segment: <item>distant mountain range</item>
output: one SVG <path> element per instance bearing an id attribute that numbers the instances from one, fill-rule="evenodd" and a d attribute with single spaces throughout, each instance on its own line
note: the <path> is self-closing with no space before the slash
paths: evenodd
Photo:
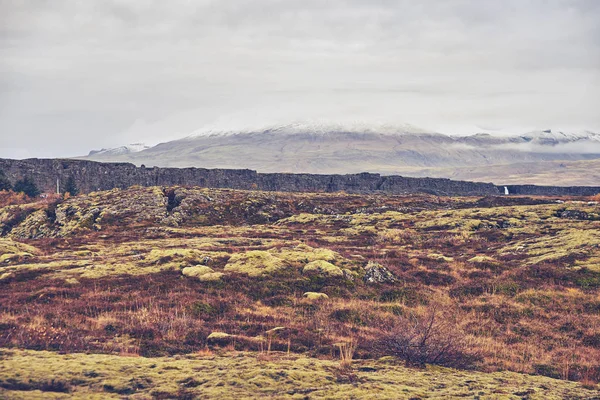
<path id="1" fill-rule="evenodd" d="M 322 124 L 291 124 L 271 126 L 259 129 L 222 130 L 214 129 L 200 130 L 185 138 L 150 147 L 138 144 L 90 152 L 85 160 L 131 162 L 137 165 L 168 167 L 246 168 L 264 172 L 284 172 L 330 174 L 370 172 L 392 175 L 444 177 L 465 180 L 481 180 L 501 184 L 524 183 L 555 185 L 600 185 L 600 134 L 589 131 L 563 132 L 549 129 L 517 134 L 491 134 L 486 132 L 460 136 L 431 132 L 408 125 Z"/>
<path id="2" fill-rule="evenodd" d="M 100 157 L 113 156 L 117 156 L 129 154 L 138 152 L 149 149 L 151 147 L 141 143 L 132 144 L 121 146 L 114 148 L 105 149 L 105 148 L 98 150 L 93 150 L 87 155 L 91 157 L 94 156 Z"/>

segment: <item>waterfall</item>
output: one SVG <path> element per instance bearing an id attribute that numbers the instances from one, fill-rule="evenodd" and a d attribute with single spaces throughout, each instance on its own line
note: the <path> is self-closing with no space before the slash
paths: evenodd
<path id="1" fill-rule="evenodd" d="M 507 186 L 504 186 L 504 193 L 505 195 L 509 195 L 509 191 Z"/>

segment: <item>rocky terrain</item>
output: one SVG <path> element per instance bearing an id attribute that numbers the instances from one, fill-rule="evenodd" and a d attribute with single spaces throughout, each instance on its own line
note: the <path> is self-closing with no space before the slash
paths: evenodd
<path id="1" fill-rule="evenodd" d="M 200 398 L 232 393 L 241 398 L 256 396 L 349 398 L 376 392 L 383 398 L 446 398 L 454 396 L 512 398 L 597 398 L 600 375 L 600 269 L 600 209 L 596 198 L 402 195 L 330 193 L 297 193 L 159 186 L 102 191 L 66 198 L 57 195 L 35 200 L 2 191 L 0 202 L 0 398 L 124 397 L 141 398 Z"/>

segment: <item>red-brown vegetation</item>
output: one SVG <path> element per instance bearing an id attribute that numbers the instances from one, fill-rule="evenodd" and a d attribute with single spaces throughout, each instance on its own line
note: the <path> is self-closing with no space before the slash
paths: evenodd
<path id="1" fill-rule="evenodd" d="M 4 236 L 38 248 L 37 254 L 8 257 L 0 272 L 9 274 L 0 279 L 0 347 L 150 356 L 209 351 L 219 345 L 240 349 L 289 351 L 317 356 L 340 357 L 340 343 L 352 343 L 352 357 L 399 356 L 411 364 L 433 363 L 490 370 L 506 369 L 588 382 L 600 381 L 600 271 L 594 267 L 600 258 L 600 249 L 593 245 L 598 230 L 597 207 L 580 203 L 556 203 L 549 199 L 439 198 L 431 196 L 366 196 L 339 194 L 271 194 L 256 192 L 172 188 L 154 191 L 150 188 L 71 198 L 59 203 L 57 199 L 35 203 L 35 209 L 46 211 L 47 219 L 33 221 L 28 216 L 0 221 Z M 252 276 L 224 269 L 233 254 L 257 250 L 277 254 L 299 244 L 337 253 L 344 261 L 332 261 L 346 270 L 343 275 L 309 275 L 301 270 L 308 260 L 282 260 L 291 267 L 266 275 Z M 195 263 L 169 253 L 151 262 L 151 250 L 204 249 L 220 253 L 205 264 L 224 276 L 206 282 L 183 275 L 181 269 Z M 384 266 L 396 277 L 393 282 L 366 283 L 361 272 L 370 260 Z M 0 200 L 5 210 L 27 200 Z M 310 300 L 304 293 L 326 293 L 326 300 Z M 215 340 L 207 340 L 212 332 L 226 333 Z M 544 240 L 562 239 L 543 248 Z M 109 265 L 117 272 L 96 271 Z M 285 328 L 271 336 L 267 333 L 277 327 Z M 157 268 L 142 274 L 140 268 Z"/>

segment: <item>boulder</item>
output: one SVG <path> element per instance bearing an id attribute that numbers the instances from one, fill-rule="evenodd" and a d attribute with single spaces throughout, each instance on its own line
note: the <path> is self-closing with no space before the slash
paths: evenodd
<path id="1" fill-rule="evenodd" d="M 392 283 L 396 281 L 396 279 L 392 272 L 382 265 L 378 263 L 373 261 L 369 261 L 365 268 L 365 274 L 363 279 L 365 283 L 371 284 L 376 283 Z"/>
<path id="2" fill-rule="evenodd" d="M 326 261 L 322 260 L 316 260 L 305 265 L 303 269 L 303 274 L 316 275 L 320 275 L 326 277 L 342 277 L 344 274 L 342 270 L 338 267 Z"/>

